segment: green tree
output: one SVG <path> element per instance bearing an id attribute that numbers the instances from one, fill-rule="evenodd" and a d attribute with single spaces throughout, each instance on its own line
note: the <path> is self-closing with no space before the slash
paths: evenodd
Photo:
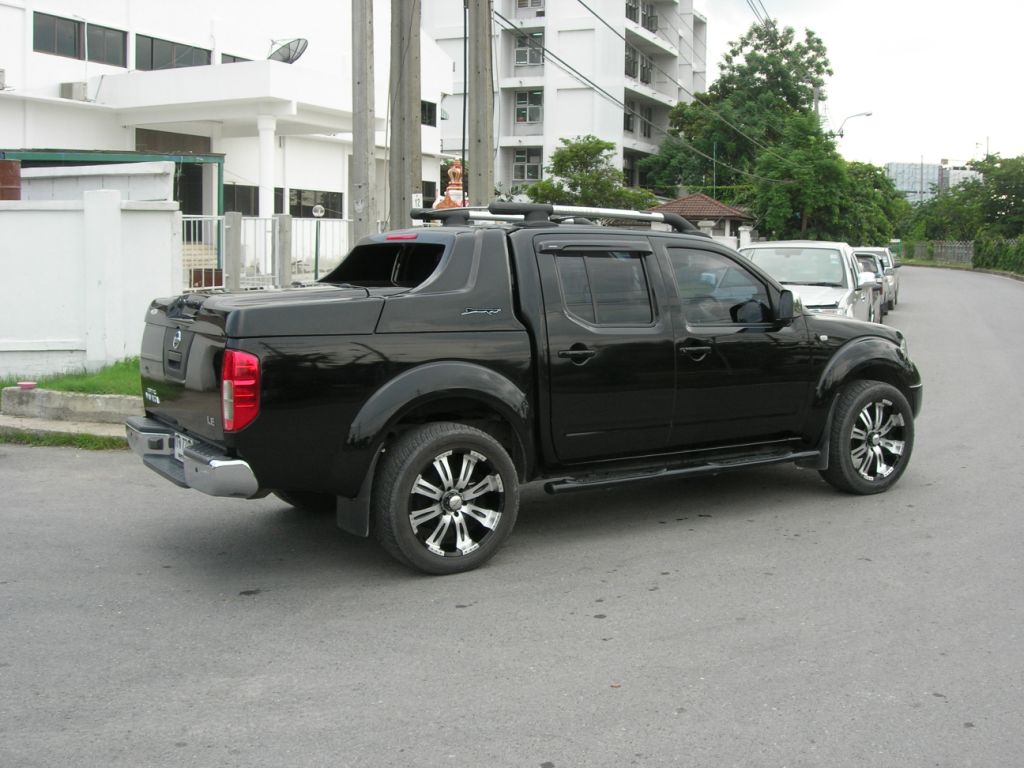
<path id="1" fill-rule="evenodd" d="M 654 206 L 657 201 L 653 194 L 645 190 L 625 187 L 623 174 L 611 164 L 616 144 L 599 139 L 592 134 L 572 139 L 560 139 L 563 146 L 552 153 L 549 165 L 544 168 L 547 177 L 529 186 L 527 193 L 533 202 L 592 207 L 604 207 L 643 210 Z"/>
<path id="2" fill-rule="evenodd" d="M 815 113 L 794 113 L 787 121 L 780 144 L 773 151 L 761 153 L 755 166 L 754 193 L 751 207 L 759 222 L 759 228 L 774 239 L 831 239 L 840 226 L 842 197 L 840 193 L 848 181 L 845 164 L 836 151 L 834 142 L 822 132 Z"/>
<path id="3" fill-rule="evenodd" d="M 816 99 L 824 100 L 821 90 L 826 76 L 832 73 L 824 44 L 811 30 L 805 30 L 803 39 L 798 39 L 794 29 L 756 24 L 737 41 L 732 42 L 730 50 L 723 58 L 720 75 L 705 94 L 697 94 L 694 103 L 677 105 L 670 114 L 670 135 L 656 155 L 642 161 L 640 166 L 660 192 L 673 195 L 679 185 L 711 187 L 713 178 L 717 186 L 742 190 L 762 153 L 782 140 L 785 125 L 793 115 L 811 113 Z M 726 193 L 720 197 L 729 202 L 739 202 L 736 193 Z"/>
<path id="4" fill-rule="evenodd" d="M 1006 159 L 1001 159 L 997 154 L 988 156 L 983 160 L 973 164 L 974 169 L 980 171 L 984 177 L 981 186 L 982 198 L 979 202 L 984 220 L 983 228 L 985 235 L 1006 238 L 1017 238 L 1024 234 L 1024 156 Z"/>

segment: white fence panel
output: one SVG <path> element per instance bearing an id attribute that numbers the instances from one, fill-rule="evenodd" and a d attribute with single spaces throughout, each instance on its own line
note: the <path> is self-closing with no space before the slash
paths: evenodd
<path id="1" fill-rule="evenodd" d="M 275 287 L 275 278 L 273 243 L 274 220 L 270 218 L 244 217 L 242 221 L 241 237 L 242 247 L 242 272 L 239 285 L 244 289 Z"/>
<path id="2" fill-rule="evenodd" d="M 182 252 L 183 286 L 185 290 L 199 290 L 211 288 L 220 288 L 224 287 L 223 270 L 224 220 L 223 216 L 209 216 L 183 215 L 182 220 Z"/>
<path id="3" fill-rule="evenodd" d="M 326 219 L 292 218 L 292 279 L 301 282 L 312 282 L 328 273 L 341 262 L 350 249 L 350 229 L 351 221 L 347 219 Z"/>

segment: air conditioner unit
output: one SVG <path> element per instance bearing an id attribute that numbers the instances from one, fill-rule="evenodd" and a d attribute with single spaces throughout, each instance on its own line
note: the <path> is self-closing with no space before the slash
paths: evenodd
<path id="1" fill-rule="evenodd" d="M 82 101 L 87 101 L 87 84 L 84 82 L 62 82 L 60 86 L 59 94 L 61 98 Z"/>

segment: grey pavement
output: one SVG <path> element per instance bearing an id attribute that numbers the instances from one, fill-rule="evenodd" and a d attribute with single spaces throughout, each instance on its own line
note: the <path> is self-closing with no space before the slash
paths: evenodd
<path id="1" fill-rule="evenodd" d="M 373 542 L 340 534 L 330 516 L 302 513 L 272 498 L 249 502 L 210 498 L 174 487 L 141 465 L 131 453 L 0 446 L 0 766 L 610 766 L 879 766 L 1015 767 L 1024 764 L 1024 536 L 1022 455 L 1024 432 L 1018 384 L 1023 378 L 1024 285 L 992 276 L 904 268 L 900 307 L 886 319 L 905 330 L 927 383 L 913 462 L 897 487 L 881 496 L 853 497 L 835 492 L 812 472 L 787 467 L 554 497 L 526 487 L 519 523 L 506 548 L 478 572 L 427 578 L 396 565 Z"/>

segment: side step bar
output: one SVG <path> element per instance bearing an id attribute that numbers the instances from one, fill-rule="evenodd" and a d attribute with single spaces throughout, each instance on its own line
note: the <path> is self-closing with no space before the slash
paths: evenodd
<path id="1" fill-rule="evenodd" d="M 821 452 L 817 450 L 809 450 L 735 459 L 710 460 L 702 463 L 678 467 L 667 466 L 652 470 L 640 471 L 634 469 L 577 477 L 566 477 L 546 482 L 543 489 L 550 494 L 555 494 L 628 484 L 634 482 L 716 474 L 735 469 L 794 462 L 815 462 L 821 458 Z"/>

